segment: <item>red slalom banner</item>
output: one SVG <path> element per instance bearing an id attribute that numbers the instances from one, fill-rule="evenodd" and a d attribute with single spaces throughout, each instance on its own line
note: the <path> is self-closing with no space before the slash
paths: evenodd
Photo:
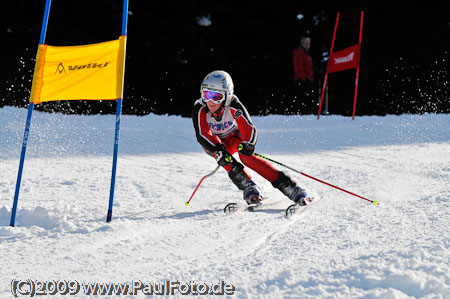
<path id="1" fill-rule="evenodd" d="M 356 44 L 343 50 L 333 53 L 329 57 L 327 68 L 327 73 L 337 72 L 349 69 L 358 68 L 360 60 L 360 44 Z"/>
<path id="2" fill-rule="evenodd" d="M 328 74 L 331 73 L 355 68 L 356 70 L 355 88 L 352 119 L 355 118 L 357 95 L 359 72 L 360 58 L 362 37 L 363 17 L 364 13 L 365 12 L 361 11 L 360 27 L 359 38 L 359 43 L 337 52 L 333 52 L 334 43 L 340 14 L 338 11 L 334 30 L 330 52 L 328 60 L 322 92 L 319 107 L 317 119 L 319 119 L 322 108 L 323 100 L 324 95 L 327 82 Z"/>

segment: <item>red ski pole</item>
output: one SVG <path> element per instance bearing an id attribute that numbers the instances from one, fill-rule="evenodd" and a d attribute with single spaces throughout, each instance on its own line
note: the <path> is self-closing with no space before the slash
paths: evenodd
<path id="1" fill-rule="evenodd" d="M 185 205 L 188 206 L 190 205 L 190 202 L 196 192 L 203 181 L 205 179 L 208 177 L 213 175 L 220 167 L 219 164 L 213 171 L 203 177 L 198 184 L 195 189 L 188 201 L 185 202 Z"/>
<path id="2" fill-rule="evenodd" d="M 254 155 L 262 158 L 280 165 L 285 167 L 291 170 L 309 178 L 317 181 L 326 185 L 347 193 L 354 196 L 365 200 L 375 205 L 375 206 L 379 204 L 377 203 L 379 202 L 371 200 L 356 194 L 331 184 L 321 180 L 313 177 L 307 174 L 290 167 L 284 164 L 264 156 L 256 153 L 254 153 Z"/>

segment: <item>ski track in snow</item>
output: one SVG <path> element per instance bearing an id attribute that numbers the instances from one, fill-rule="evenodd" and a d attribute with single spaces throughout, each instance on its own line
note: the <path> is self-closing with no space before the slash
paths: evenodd
<path id="1" fill-rule="evenodd" d="M 184 204 L 201 178 L 215 168 L 215 161 L 203 153 L 196 141 L 190 119 L 172 116 L 122 116 L 116 187 L 112 223 L 106 223 L 111 173 L 114 126 L 114 116 L 75 116 L 34 112 L 22 181 L 15 228 L 9 226 L 24 126 L 27 110 L 5 107 L 0 112 L 0 251 L 2 257 L 0 277 L 0 298 L 11 298 L 11 279 L 74 280 L 81 282 L 129 282 L 133 280 L 156 282 L 166 279 L 184 282 L 215 283 L 221 279 L 236 286 L 236 298 L 450 298 L 450 115 L 415 115 L 348 118 L 328 115 L 317 122 L 314 116 L 279 116 L 253 117 L 260 134 L 257 152 L 325 181 L 381 203 L 377 206 L 289 171 L 307 191 L 321 198 L 317 203 L 289 219 L 283 217 L 284 209 L 292 203 L 268 182 L 252 172 L 253 178 L 268 198 L 280 202 L 254 212 L 240 212 L 225 216 L 222 208 L 229 202 L 240 201 L 242 196 L 222 169 L 204 181 L 187 208 Z"/>

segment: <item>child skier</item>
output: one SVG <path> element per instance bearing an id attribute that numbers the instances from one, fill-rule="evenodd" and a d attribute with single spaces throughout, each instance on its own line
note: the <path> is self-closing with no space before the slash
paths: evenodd
<path id="1" fill-rule="evenodd" d="M 231 180 L 243 194 L 244 200 L 249 204 L 260 203 L 263 198 L 257 185 L 252 181 L 251 177 L 241 163 L 234 159 L 232 155 L 237 152 L 242 163 L 253 170 L 272 183 L 273 187 L 278 189 L 289 198 L 299 205 L 304 205 L 309 198 L 305 191 L 301 188 L 285 173 L 277 170 L 266 160 L 254 155 L 258 135 L 256 129 L 246 109 L 234 93 L 234 85 L 231 77 L 226 71 L 214 71 L 205 76 L 200 88 L 201 98 L 195 102 L 192 113 L 192 118 L 198 141 L 207 153 L 216 159 L 217 163 L 226 170 Z"/>

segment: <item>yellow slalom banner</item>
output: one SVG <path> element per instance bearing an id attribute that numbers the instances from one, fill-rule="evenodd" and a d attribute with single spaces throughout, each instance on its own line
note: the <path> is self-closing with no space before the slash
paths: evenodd
<path id="1" fill-rule="evenodd" d="M 78 46 L 67 46 L 59 47 L 40 44 L 38 49 L 30 99 L 35 105 L 45 101 L 68 100 L 114 100 L 123 98 L 124 73 L 124 69 L 126 42 L 126 36 L 121 36 L 119 39 L 102 43 Z"/>

